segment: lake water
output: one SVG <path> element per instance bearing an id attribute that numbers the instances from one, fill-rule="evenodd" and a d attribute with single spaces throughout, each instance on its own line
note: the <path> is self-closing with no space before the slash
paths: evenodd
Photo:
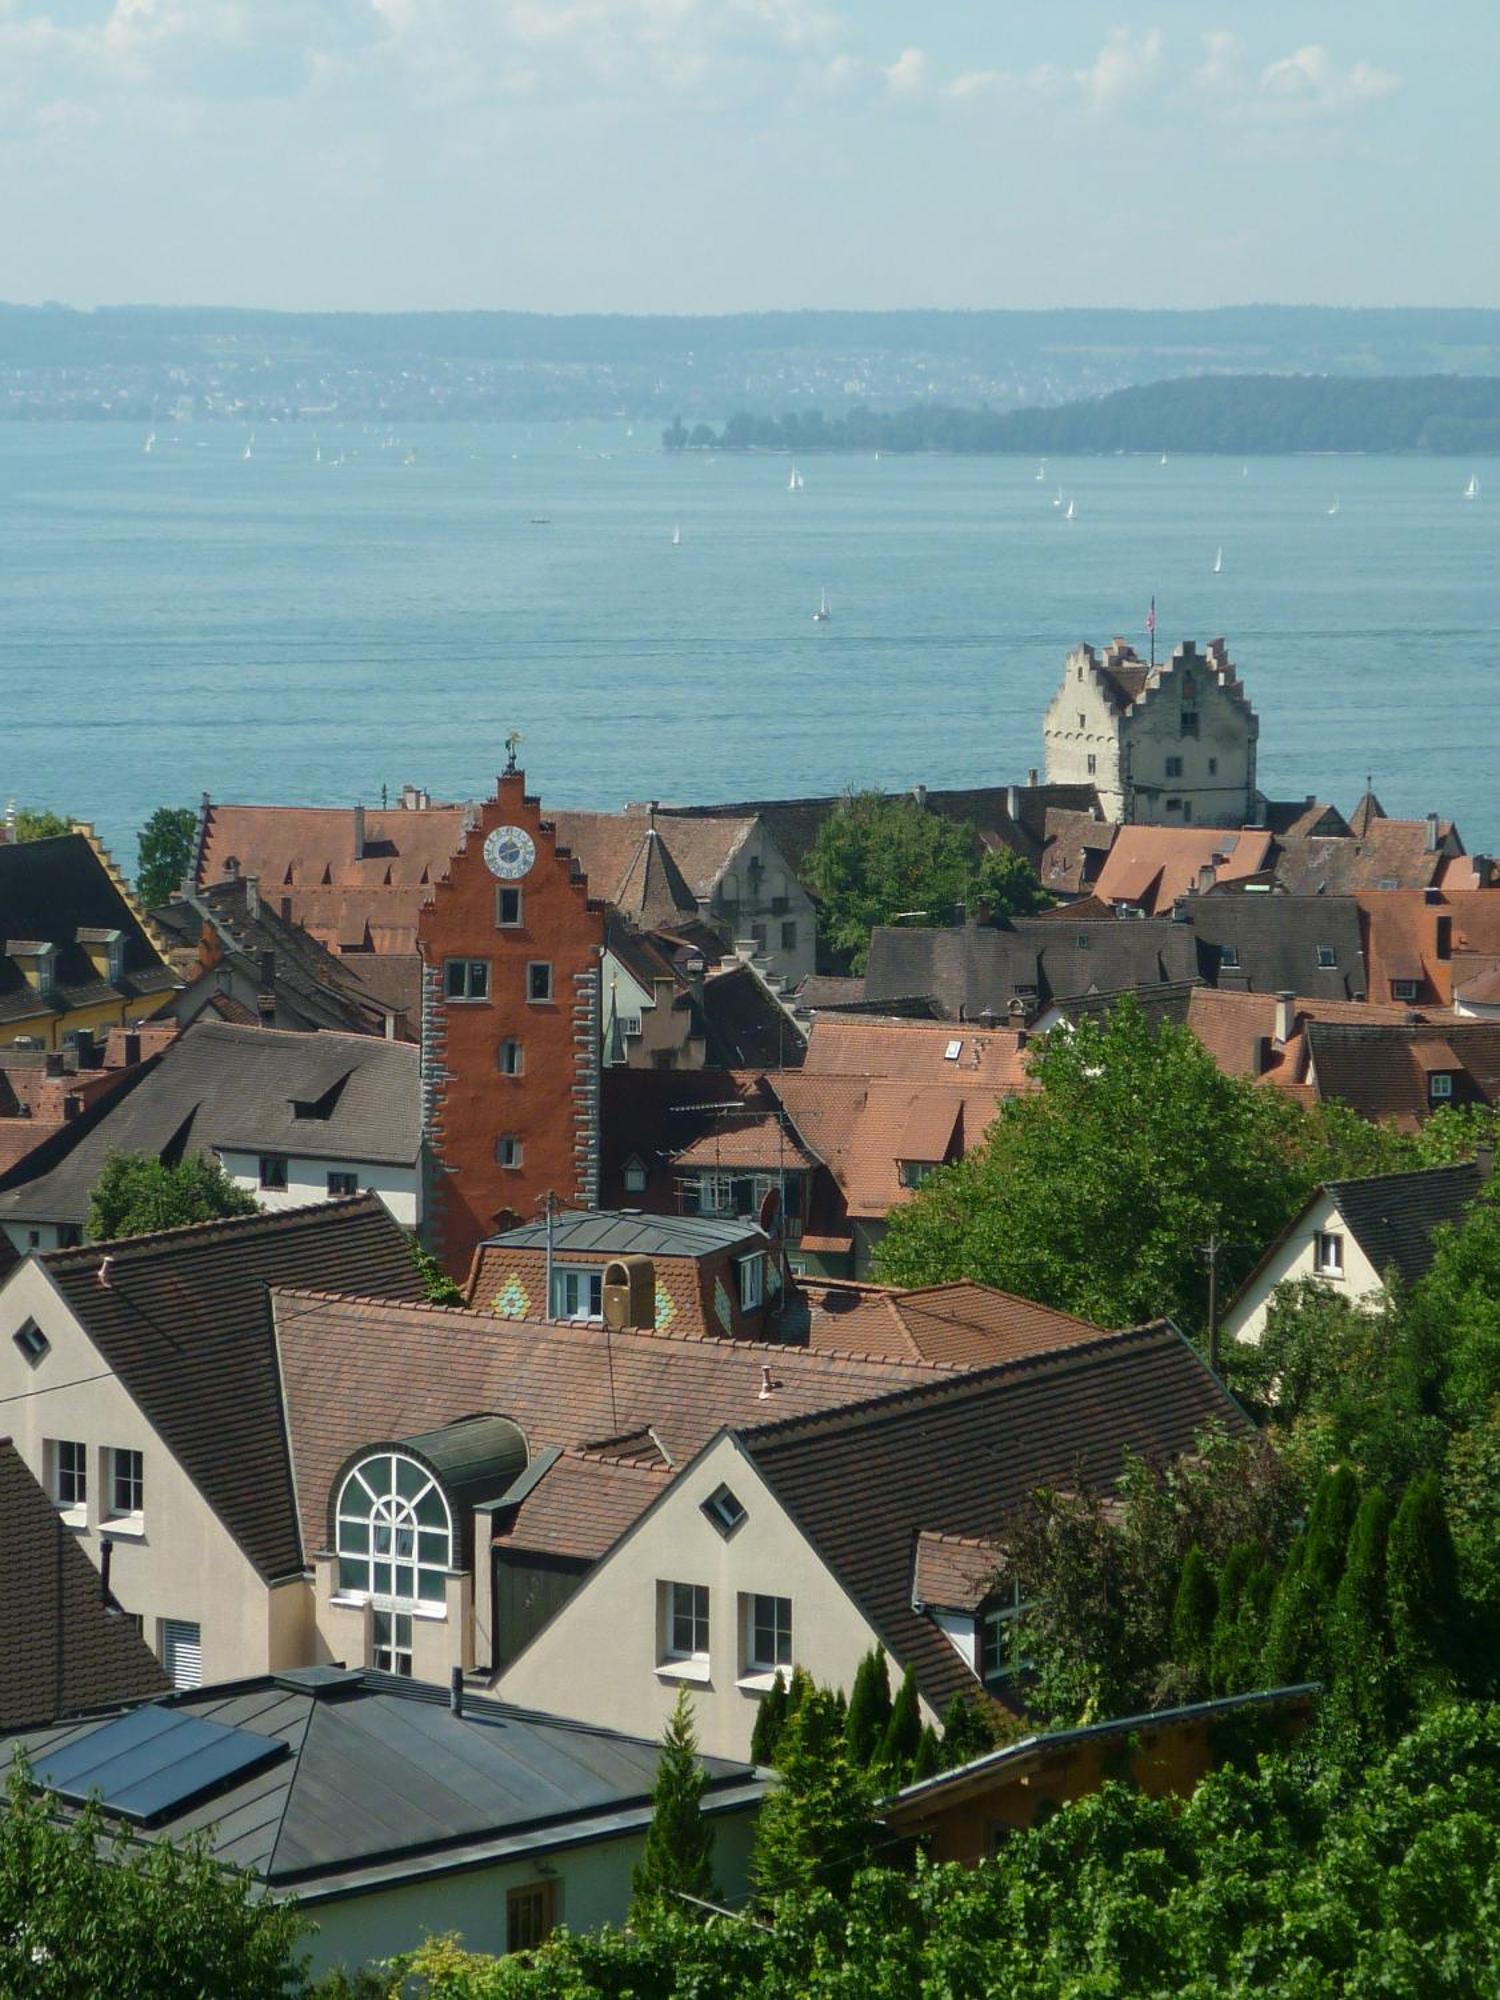
<path id="1" fill-rule="evenodd" d="M 1155 592 L 1161 645 L 1224 634 L 1261 718 L 1260 781 L 1276 797 L 1317 793 L 1348 810 L 1371 772 L 1388 811 L 1453 813 L 1473 850 L 1499 849 L 1500 462 L 1405 459 L 1120 459 L 1054 461 L 1045 477 L 1016 459 L 812 458 L 794 494 L 784 459 L 660 454 L 654 427 L 613 425 L 403 427 L 395 444 L 368 430 L 322 426 L 295 425 L 244 433 L 225 425 L 161 429 L 153 452 L 126 426 L 0 425 L 0 795 L 92 818 L 129 868 L 140 821 L 163 801 L 373 802 L 411 780 L 446 798 L 487 793 L 516 727 L 531 787 L 556 806 L 789 795 L 859 784 L 948 786 L 1020 780 L 1041 761 L 1040 720 L 1071 645 L 1123 631 L 1145 652 L 1144 615 Z M 811 619 L 825 586 L 833 618 Z M 1482 497 L 1461 498 L 1472 470 Z"/>

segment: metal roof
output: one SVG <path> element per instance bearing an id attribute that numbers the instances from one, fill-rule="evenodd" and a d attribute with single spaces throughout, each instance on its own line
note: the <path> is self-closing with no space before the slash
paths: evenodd
<path id="1" fill-rule="evenodd" d="M 507 1491 L 527 1466 L 529 1453 L 525 1435 L 512 1420 L 496 1415 L 476 1415 L 401 1440 L 436 1471 L 455 1502 L 465 1510 L 481 1500 L 494 1500 Z"/>
<path id="2" fill-rule="evenodd" d="M 462 1716 L 452 1712 L 446 1690 L 370 1671 L 322 1669 L 280 1674 L 169 1697 L 155 1712 L 199 1718 L 295 1751 L 205 1799 L 168 1812 L 141 1837 L 179 1839 L 204 1832 L 213 1858 L 249 1869 L 268 1888 L 301 1894 L 399 1880 L 492 1857 L 498 1844 L 563 1847 L 646 1821 L 660 1748 L 655 1742 L 467 1695 Z M 67 1752 L 87 1756 L 91 1742 L 116 1724 L 94 1721 L 13 1737 L 0 1744 L 0 1773 L 20 1748 L 41 1769 Z M 748 1765 L 705 1756 L 706 1809 L 759 1797 L 769 1782 Z"/>
<path id="3" fill-rule="evenodd" d="M 762 1237 L 760 1229 L 743 1219 L 717 1220 L 709 1217 L 654 1215 L 632 1210 L 570 1211 L 555 1215 L 552 1225 L 553 1249 L 572 1253 L 591 1252 L 607 1257 L 637 1254 L 659 1257 L 696 1258 Z M 492 1244 L 510 1248 L 546 1248 L 547 1237 L 546 1221 L 537 1221 L 485 1240 Z"/>

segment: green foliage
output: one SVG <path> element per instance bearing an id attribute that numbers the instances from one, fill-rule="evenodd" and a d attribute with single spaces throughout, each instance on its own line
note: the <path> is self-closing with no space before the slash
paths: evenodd
<path id="1" fill-rule="evenodd" d="M 1328 1626 L 1359 1496 L 1357 1480 L 1349 1467 L 1339 1465 L 1325 1474 L 1319 1485 L 1307 1528 L 1292 1548 L 1274 1599 L 1263 1661 L 1265 1684 L 1272 1686 L 1325 1677 L 1328 1671 Z"/>
<path id="2" fill-rule="evenodd" d="M 1469 1428 L 1453 1438 L 1444 1470 L 1444 1498 L 1466 1596 L 1493 1612 L 1500 1611 L 1500 1510 L 1495 1499 L 1500 1490 L 1500 1399 L 1495 1399 Z"/>
<path id="3" fill-rule="evenodd" d="M 984 1755 L 996 1746 L 997 1737 L 990 1711 L 961 1693 L 954 1693 L 942 1715 L 941 1759 L 943 1768 L 952 1768 Z"/>
<path id="4" fill-rule="evenodd" d="M 944 1768 L 942 1749 L 936 1731 L 929 1725 L 924 1725 L 908 1773 L 908 1782 L 916 1783 L 934 1775 Z"/>
<path id="5" fill-rule="evenodd" d="M 1218 1586 L 1201 1548 L 1194 1542 L 1184 1562 L 1172 1611 L 1171 1640 L 1173 1658 L 1190 1678 L 1189 1697 L 1201 1695 L 1208 1685 L 1214 1626 L 1218 1608 Z"/>
<path id="6" fill-rule="evenodd" d="M 758 1765 L 768 1767 L 774 1764 L 787 1715 L 788 1701 L 787 1685 L 782 1672 L 777 1669 L 771 1689 L 759 1705 L 751 1741 L 751 1761 Z"/>
<path id="7" fill-rule="evenodd" d="M 858 1766 L 867 1767 L 874 1761 L 881 1748 L 891 1716 L 892 1704 L 888 1665 L 883 1648 L 877 1645 L 861 1661 L 855 1675 L 849 1699 L 845 1730 L 850 1755 Z"/>
<path id="8" fill-rule="evenodd" d="M 108 1159 L 92 1192 L 87 1235 L 99 1241 L 140 1234 L 221 1218 L 257 1213 L 255 1198 L 232 1182 L 217 1161 L 193 1155 L 170 1167 L 153 1154 L 115 1154 Z"/>
<path id="9" fill-rule="evenodd" d="M 0 1818 L 0 1993 L 35 2000 L 203 2000 L 288 2000 L 304 1991 L 299 1942 L 308 1927 L 292 1908 L 259 1898 L 251 1878 L 218 1865 L 200 1845 L 112 1839 L 95 1807 L 86 1809 L 70 1823 L 53 1819 L 45 1795 L 31 1789 L 24 1759 L 17 1759 L 8 1778 Z"/>
<path id="10" fill-rule="evenodd" d="M 1351 1754 L 1359 1754 L 1384 1745 L 1389 1739 L 1393 1688 L 1387 1578 L 1387 1546 L 1392 1514 L 1391 1503 L 1383 1491 L 1374 1487 L 1362 1500 L 1351 1531 L 1345 1568 L 1335 1593 L 1328 1636 L 1331 1687 L 1324 1704 L 1330 1728 L 1345 1734 Z"/>
<path id="11" fill-rule="evenodd" d="M 161 806 L 152 813 L 137 835 L 136 895 L 141 906 L 148 910 L 167 904 L 186 876 L 192 874 L 198 815 L 191 807 Z"/>
<path id="12" fill-rule="evenodd" d="M 1252 1691 L 1260 1682 L 1259 1663 L 1276 1586 L 1276 1571 L 1255 1542 L 1241 1542 L 1231 1549 L 1221 1572 L 1219 1602 L 1211 1643 L 1210 1672 L 1213 1693 L 1221 1695 Z"/>
<path id="13" fill-rule="evenodd" d="M 1220 1298 L 1227 1298 L 1267 1243 L 1293 1217 L 1315 1185 L 1339 1172 L 1342 1121 L 1316 1118 L 1279 1093 L 1225 1074 L 1193 1034 L 1167 1024 L 1154 1031 L 1133 999 L 1126 998 L 1103 1021 L 1085 1020 L 1045 1037 L 1031 1063 L 1038 1093 L 1004 1102 L 984 1144 L 892 1211 L 875 1259 L 878 1277 L 907 1286 L 968 1276 L 1110 1326 L 1133 1324 L 1167 1313 L 1191 1331 L 1206 1322 L 1207 1270 L 1202 1248 L 1216 1232 L 1224 1244 L 1219 1264 Z"/>
<path id="14" fill-rule="evenodd" d="M 24 808 L 18 809 L 15 818 L 15 839 L 21 843 L 67 835 L 73 829 L 69 820 L 50 811 Z"/>
<path id="15" fill-rule="evenodd" d="M 685 1894 L 713 1902 L 720 1897 L 713 1873 L 714 1829 L 701 1810 L 708 1777 L 698 1757 L 698 1743 L 687 1691 L 679 1686 L 674 1712 L 666 1723 L 653 1791 L 653 1813 L 640 1861 L 633 1872 L 632 1922 L 650 1921 L 664 1902 Z"/>
<path id="16" fill-rule="evenodd" d="M 943 926 L 981 901 L 994 919 L 1029 913 L 1050 901 L 1026 860 L 1014 854 L 982 854 L 972 827 L 932 813 L 913 799 L 869 791 L 846 794 L 821 828 L 807 859 L 807 880 L 821 902 L 820 932 L 829 949 L 858 972 L 865 968 L 872 929 L 900 917 L 923 926 Z"/>
<path id="17" fill-rule="evenodd" d="M 778 1751 L 779 1784 L 760 1808 L 752 1866 L 757 1892 L 770 1899 L 820 1887 L 836 1896 L 846 1894 L 855 1873 L 869 1859 L 875 1830 L 871 1814 L 873 1792 L 870 1779 L 850 1758 L 831 1693 L 809 1685 L 789 1718 Z"/>
<path id="18" fill-rule="evenodd" d="M 422 1281 L 427 1302 L 434 1305 L 463 1307 L 468 1303 L 461 1288 L 443 1269 L 433 1254 L 414 1238 L 411 1241 L 412 1256 Z"/>
<path id="19" fill-rule="evenodd" d="M 1389 1532 L 1387 1572 L 1393 1656 L 1402 1693 L 1415 1707 L 1425 1706 L 1450 1694 L 1463 1660 L 1466 1635 L 1464 1609 L 1459 1587 L 1457 1556 L 1447 1522 L 1440 1483 L 1430 1472 L 1415 1479 L 1399 1505 Z"/>
<path id="20" fill-rule="evenodd" d="M 915 1669 L 908 1665 L 894 1700 L 880 1747 L 879 1760 L 882 1771 L 893 1784 L 904 1782 L 921 1740 L 922 1724 Z"/>

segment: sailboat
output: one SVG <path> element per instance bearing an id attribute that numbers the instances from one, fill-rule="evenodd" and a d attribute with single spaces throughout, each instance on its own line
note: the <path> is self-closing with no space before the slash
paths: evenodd
<path id="1" fill-rule="evenodd" d="M 1217 549 L 1216 554 L 1212 568 L 1212 573 L 1216 575 L 1222 573 L 1223 565 L 1223 552 L 1222 547 Z"/>
<path id="2" fill-rule="evenodd" d="M 798 491 L 802 485 L 802 478 L 794 462 L 790 468 L 787 486 L 787 491 Z"/>
<path id="3" fill-rule="evenodd" d="M 153 430 L 148 435 L 143 448 L 145 453 L 150 454 L 155 448 L 157 433 Z"/>
<path id="4" fill-rule="evenodd" d="M 1241 474 L 1242 478 L 1248 477 L 1248 462 L 1242 464 Z"/>
<path id="5" fill-rule="evenodd" d="M 403 461 L 403 464 L 408 467 L 414 467 L 417 463 L 417 454 L 415 448 L 408 448 Z"/>
<path id="6" fill-rule="evenodd" d="M 820 604 L 813 614 L 813 622 L 829 622 L 831 614 L 825 587 L 820 594 Z"/>
<path id="7" fill-rule="evenodd" d="M 314 463 L 321 464 L 322 460 L 321 445 L 315 442 Z"/>
<path id="8" fill-rule="evenodd" d="M 1163 451 L 1160 458 L 1160 464 L 1164 466 L 1168 463 L 1168 454 L 1164 451 Z"/>
<path id="9" fill-rule="evenodd" d="M 1478 499 L 1480 492 L 1480 484 L 1476 475 L 1472 475 L 1464 491 L 1463 497 L 1468 500 Z"/>
<path id="10" fill-rule="evenodd" d="M 1341 510 L 1339 498 L 1335 497 L 1332 504 L 1328 509 L 1327 512 L 1330 517 L 1338 515 Z"/>
<path id="11" fill-rule="evenodd" d="M 1052 505 L 1057 508 L 1063 507 L 1063 497 L 1060 487 L 1053 498 Z"/>
<path id="12" fill-rule="evenodd" d="M 671 539 L 671 544 L 674 548 L 680 546 L 682 541 L 680 525 L 674 524 Z"/>
<path id="13" fill-rule="evenodd" d="M 1035 477 L 1037 482 L 1042 482 L 1045 480 L 1046 470 L 1045 460 L 1038 467 Z"/>
<path id="14" fill-rule="evenodd" d="M 254 433 L 252 432 L 244 448 L 242 455 L 243 460 L 248 461 L 253 458 L 253 449 L 255 438 Z"/>
<path id="15" fill-rule="evenodd" d="M 1067 503 L 1064 518 L 1071 521 L 1075 518 L 1075 502 L 1071 497 Z"/>

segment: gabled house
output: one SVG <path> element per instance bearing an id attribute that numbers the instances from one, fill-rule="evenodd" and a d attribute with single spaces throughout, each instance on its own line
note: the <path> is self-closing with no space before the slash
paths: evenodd
<path id="1" fill-rule="evenodd" d="M 203 1841 L 212 1859 L 248 1873 L 261 1896 L 294 1899 L 313 1927 L 306 1949 L 316 1976 L 414 1950 L 433 1932 L 460 1931 L 468 1949 L 496 1954 L 536 1947 L 560 1922 L 578 1930 L 625 1921 L 650 1815 L 660 1744 L 402 1678 L 367 1671 L 320 1667 L 262 1675 L 188 1692 L 92 1722 L 31 1731 L 0 1746 L 0 1780 L 20 1751 L 64 1820 L 96 1789 L 107 1828 L 135 1843 Z M 746 1764 L 702 1757 L 703 1813 L 714 1826 L 716 1871 L 726 1894 L 744 1897 L 755 1813 L 772 1780 Z"/>
<path id="2" fill-rule="evenodd" d="M 161 1052 L 176 1037 L 176 1023 L 167 1019 L 129 1030 L 112 1029 L 100 1040 L 86 1030 L 71 1031 L 67 1046 L 60 1051 L 21 1047 L 13 1043 L 0 1047 L 0 1176 L 6 1175 L 46 1144 L 61 1138 L 73 1124 L 101 1114 L 106 1101 L 135 1077 L 142 1062 Z"/>
<path id="3" fill-rule="evenodd" d="M 178 988 L 178 980 L 118 870 L 89 827 L 81 823 L 69 834 L 28 842 L 0 842 L 0 1043 L 60 1050 L 73 1033 L 98 1034 L 112 1026 L 132 1024 L 158 1013 Z"/>
<path id="4" fill-rule="evenodd" d="M 1036 1488 L 1080 1481 L 1107 1489 L 1132 1451 L 1160 1461 L 1188 1450 L 1211 1423 L 1245 1436 L 1252 1427 L 1188 1343 L 1164 1322 L 976 1372 L 938 1375 L 924 1383 L 816 1414 L 725 1420 L 687 1465 L 657 1492 L 548 1622 L 505 1665 L 499 1684 L 508 1698 L 529 1701 L 542 1690 L 563 1713 L 608 1714 L 648 1735 L 659 1729 L 680 1685 L 691 1690 L 701 1742 L 717 1755 L 745 1754 L 761 1697 L 793 1665 L 846 1690 L 863 1654 L 883 1648 L 895 1675 L 914 1668 L 924 1717 L 936 1721 L 953 1693 L 1014 1695 L 1010 1631 L 1019 1604 L 1003 1560 L 1006 1526 Z"/>
<path id="5" fill-rule="evenodd" d="M 1437 1108 L 1448 1105 L 1493 1105 L 1500 1101 L 1500 1021 L 1418 1018 L 1406 1024 L 1311 1021 L 1307 1029 L 1307 1079 L 1319 1099 L 1341 1101 L 1374 1123 L 1390 1123 L 1404 1132 L 1417 1130 Z"/>
<path id="6" fill-rule="evenodd" d="M 19 1250 L 48 1249 L 83 1239 L 94 1185 L 112 1154 L 145 1152 L 171 1164 L 192 1155 L 217 1159 L 231 1179 L 269 1210 L 372 1191 L 380 1195 L 398 1221 L 413 1229 L 421 1218 L 419 1058 L 416 1046 L 359 1035 L 291 1032 L 203 1019 L 186 1031 L 125 1090 L 21 1162 L 0 1187 L 0 1226 Z"/>
<path id="7" fill-rule="evenodd" d="M 268 1287 L 282 1281 L 419 1299 L 423 1289 L 404 1233 L 374 1196 L 364 1196 L 309 1209 L 239 1218 L 27 1258 L 0 1286 L 0 1393 L 18 1457 L 48 1497 L 73 1546 L 98 1569 L 111 1549 L 113 1590 L 175 1685 L 304 1663 L 312 1656 L 311 1594 L 298 1527 Z"/>
<path id="8" fill-rule="evenodd" d="M 1426 1274 L 1434 1258 L 1436 1233 L 1444 1227 L 1458 1228 L 1487 1185 L 1494 1161 L 1488 1151 L 1471 1162 L 1329 1183 L 1313 1194 L 1298 1215 L 1264 1252 L 1224 1314 L 1221 1328 L 1226 1338 L 1259 1344 L 1278 1287 L 1313 1278 L 1350 1303 L 1363 1304 L 1384 1298 L 1389 1277 L 1408 1288 Z"/>

